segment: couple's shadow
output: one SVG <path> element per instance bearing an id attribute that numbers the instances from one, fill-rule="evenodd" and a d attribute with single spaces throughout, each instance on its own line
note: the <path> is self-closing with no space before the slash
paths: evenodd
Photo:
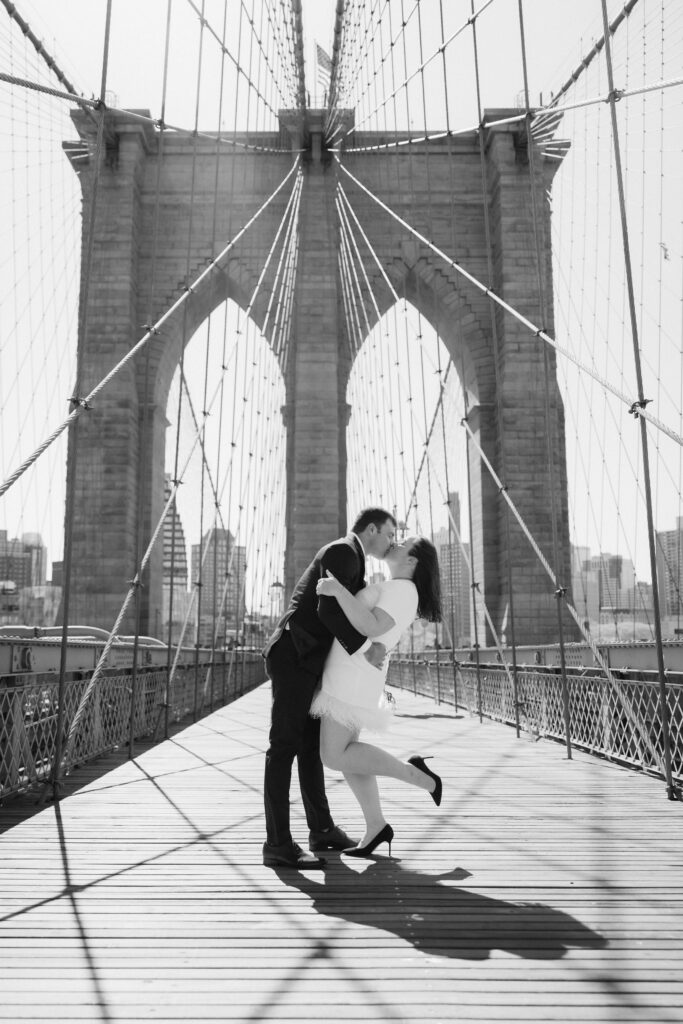
<path id="1" fill-rule="evenodd" d="M 570 915 L 541 903 L 508 902 L 445 883 L 462 881 L 471 874 L 460 868 L 436 875 L 428 875 L 405 867 L 395 858 L 360 862 L 368 866 L 363 870 L 356 870 L 341 857 L 329 860 L 325 876 L 311 877 L 284 869 L 276 871 L 283 882 L 307 895 L 318 913 L 395 934 L 426 954 L 469 960 L 486 960 L 493 950 L 501 950 L 523 958 L 546 960 L 563 958 L 570 948 L 600 949 L 607 944 L 603 937 Z"/>

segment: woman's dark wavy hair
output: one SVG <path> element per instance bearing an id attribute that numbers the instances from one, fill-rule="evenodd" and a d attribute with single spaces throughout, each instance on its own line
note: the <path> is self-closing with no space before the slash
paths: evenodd
<path id="1" fill-rule="evenodd" d="M 419 538 L 408 553 L 417 559 L 413 578 L 418 594 L 418 603 L 417 616 L 431 622 L 440 622 L 442 618 L 441 593 L 440 571 L 436 549 L 432 542 L 425 538 Z"/>

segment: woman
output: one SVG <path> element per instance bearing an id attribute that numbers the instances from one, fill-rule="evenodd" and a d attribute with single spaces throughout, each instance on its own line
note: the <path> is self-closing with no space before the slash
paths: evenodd
<path id="1" fill-rule="evenodd" d="M 442 780 L 427 768 L 422 757 L 412 757 L 405 764 L 377 746 L 357 741 L 361 727 L 379 731 L 385 730 L 392 715 L 384 695 L 387 666 L 386 658 L 382 669 L 373 668 L 359 652 L 350 656 L 336 640 L 325 663 L 320 689 L 313 700 L 310 714 L 321 719 L 321 758 L 326 767 L 342 772 L 361 807 L 365 820 L 366 832 L 358 846 L 344 851 L 349 856 L 368 857 L 381 843 L 388 842 L 390 854 L 394 832 L 383 816 L 376 776 L 392 777 L 429 791 L 436 805 L 441 804 Z M 330 574 L 317 582 L 317 594 L 335 597 L 352 625 L 374 641 L 382 642 L 389 652 L 416 616 L 435 622 L 441 619 L 440 580 L 436 549 L 428 539 L 412 536 L 392 548 L 384 558 L 392 577 L 381 583 L 369 585 L 354 596 Z"/>

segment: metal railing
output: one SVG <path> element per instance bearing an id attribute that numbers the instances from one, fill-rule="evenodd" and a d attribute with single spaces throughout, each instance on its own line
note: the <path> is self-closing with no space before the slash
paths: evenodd
<path id="1" fill-rule="evenodd" d="M 228 703 L 262 683 L 266 677 L 261 654 L 235 651 L 217 652 L 213 663 L 208 650 L 195 659 L 194 652 L 188 652 L 193 660 L 177 668 L 166 697 L 167 668 L 158 666 L 137 668 L 134 699 L 132 668 L 106 669 L 85 704 L 61 770 L 63 774 L 104 754 L 143 738 L 164 739 L 167 719 L 175 724 L 191 716 L 194 720 Z M 58 714 L 58 675 L 51 672 L 0 677 L 0 799 L 24 791 L 35 783 L 48 780 L 53 772 Z M 93 671 L 70 672 L 65 688 L 64 731 L 68 735 Z"/>
<path id="2" fill-rule="evenodd" d="M 621 671 L 612 683 L 597 668 L 568 670 L 570 736 L 566 736 L 561 673 L 545 667 L 523 665 L 517 668 L 517 700 L 510 674 L 500 665 L 483 664 L 479 666 L 454 662 L 445 651 L 439 655 L 402 656 L 389 663 L 388 684 L 466 710 L 473 714 L 515 726 L 518 714 L 520 728 L 535 737 L 560 741 L 605 758 L 664 777 L 663 766 L 664 754 L 658 681 L 655 673 Z M 679 678 L 667 683 L 672 770 L 674 778 L 683 782 L 683 683 Z"/>

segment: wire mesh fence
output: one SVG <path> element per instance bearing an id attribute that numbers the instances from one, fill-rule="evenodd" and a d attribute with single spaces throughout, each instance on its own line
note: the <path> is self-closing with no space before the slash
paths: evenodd
<path id="1" fill-rule="evenodd" d="M 613 682 L 595 670 L 569 670 L 567 677 L 567 695 L 569 715 L 569 736 L 565 728 L 563 687 L 560 669 L 518 666 L 515 683 L 511 672 L 499 665 L 457 663 L 444 653 L 440 655 L 404 655 L 389 665 L 388 684 L 465 710 L 514 727 L 519 717 L 520 729 L 535 737 L 560 741 L 631 767 L 663 776 L 664 741 L 658 680 L 645 678 L 648 673 L 614 673 Z M 675 680 L 667 683 L 672 774 L 679 783 L 683 779 L 683 682 Z"/>
<path id="2" fill-rule="evenodd" d="M 143 738 L 161 740 L 165 735 L 167 710 L 169 723 L 177 723 L 189 718 L 196 719 L 230 702 L 263 682 L 265 675 L 262 658 L 255 652 L 226 651 L 217 653 L 213 661 L 202 651 L 198 658 L 178 666 L 167 693 L 167 669 L 158 667 L 105 671 L 85 704 L 61 769 L 63 774 L 104 754 Z M 0 799 L 24 791 L 33 784 L 49 779 L 53 771 L 57 737 L 59 683 L 57 675 L 51 673 L 9 677 L 0 681 Z M 64 700 L 64 734 L 68 736 L 93 672 L 72 673 L 66 684 Z"/>

